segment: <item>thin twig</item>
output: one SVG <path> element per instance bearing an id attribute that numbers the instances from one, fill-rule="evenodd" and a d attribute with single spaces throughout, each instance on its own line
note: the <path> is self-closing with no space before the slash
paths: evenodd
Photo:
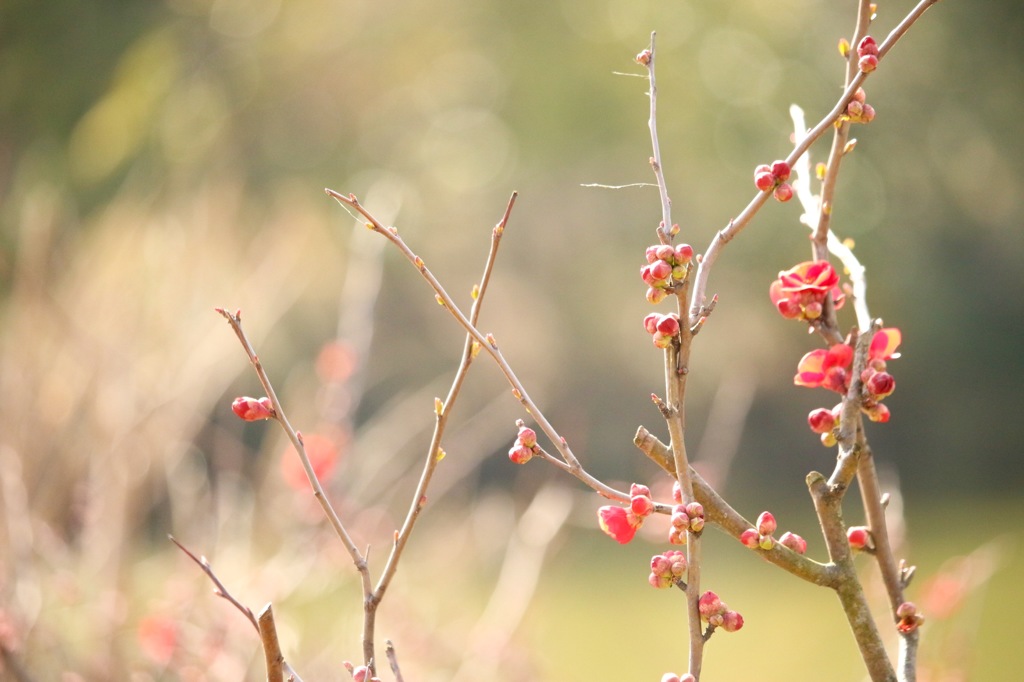
<path id="1" fill-rule="evenodd" d="M 501 352 L 493 335 L 484 335 L 466 316 L 425 264 L 421 258 L 414 253 L 399 235 L 396 228 L 383 226 L 352 194 L 346 196 L 330 189 L 325 189 L 326 193 L 345 207 L 353 209 L 367 220 L 367 227 L 387 238 L 419 272 L 434 292 L 437 299 L 479 346 L 480 349 L 488 353 L 499 368 L 512 388 L 514 397 L 520 402 L 559 452 L 565 465 L 565 470 L 606 498 L 628 503 L 629 495 L 605 484 L 588 473 L 579 462 L 568 443 L 551 424 L 530 396 Z"/>
<path id="2" fill-rule="evenodd" d="M 252 624 L 260 638 L 266 661 L 268 682 L 283 682 L 285 674 L 290 682 L 303 682 L 299 676 L 284 659 L 281 653 L 270 603 L 263 609 L 257 619 L 251 609 L 240 602 L 230 593 L 215 573 L 205 556 L 197 556 L 171 535 L 167 535 L 169 539 L 195 563 L 199 566 L 215 586 L 215 594 L 232 604 Z"/>
<path id="3" fill-rule="evenodd" d="M 383 571 L 370 597 L 366 602 L 364 614 L 364 647 L 369 645 L 371 655 L 376 607 L 383 598 L 397 569 L 400 559 L 425 502 L 427 490 L 443 452 L 441 444 L 447 422 L 476 353 L 476 343 L 471 335 L 467 334 L 461 359 L 447 396 L 443 402 L 437 399 L 435 405 L 436 417 L 434 431 L 427 452 L 421 476 L 402 527 L 396 536 Z M 493 229 L 489 251 L 480 283 L 475 287 L 470 317 L 471 324 L 476 324 L 493 269 L 499 247 L 518 193 L 512 193 L 501 219 Z"/>
<path id="4" fill-rule="evenodd" d="M 671 203 L 663 173 L 663 168 L 657 129 L 657 91 L 655 73 L 655 46 L 656 32 L 651 32 L 650 45 L 646 67 L 648 71 L 650 110 L 648 125 L 650 133 L 652 146 L 652 156 L 650 160 L 650 164 L 655 175 L 661 203 L 662 215 L 662 220 L 658 230 L 659 240 L 664 244 L 670 243 L 672 235 Z"/>
<path id="5" fill-rule="evenodd" d="M 385 640 L 386 646 L 385 652 L 392 672 L 395 677 L 395 682 L 405 682 L 398 663 L 397 656 L 393 642 L 390 640 Z"/>

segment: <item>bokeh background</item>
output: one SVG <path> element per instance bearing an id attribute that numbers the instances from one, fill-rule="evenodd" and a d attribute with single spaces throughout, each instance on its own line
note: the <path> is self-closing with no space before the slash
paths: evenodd
<path id="1" fill-rule="evenodd" d="M 234 596 L 254 609 L 273 601 L 286 657 L 307 680 L 345 679 L 341 660 L 359 658 L 359 589 L 354 570 L 295 473 L 275 425 L 242 423 L 228 409 L 234 396 L 260 392 L 238 342 L 213 307 L 238 308 L 295 424 L 316 440 L 329 493 L 378 572 L 394 529 L 402 520 L 428 441 L 435 395 L 445 395 L 463 338 L 412 269 L 323 194 L 324 187 L 357 194 L 383 221 L 394 223 L 457 299 L 466 302 L 511 190 L 520 191 L 482 317 L 532 393 L 593 474 L 614 482 L 665 482 L 630 442 L 637 425 L 661 426 L 647 396 L 660 388 L 660 359 L 639 323 L 649 309 L 637 273 L 660 213 L 655 189 L 584 187 L 651 182 L 645 82 L 632 58 L 658 30 L 659 130 L 675 216 L 697 251 L 752 197 L 751 169 L 788 153 L 791 102 L 815 122 L 840 93 L 839 39 L 853 30 L 854 2 L 539 1 L 191 0 L 91 2 L 8 0 L 0 6 L 0 645 L 8 657 L 3 680 L 262 680 L 256 634 L 166 536 L 206 556 Z M 833 224 L 868 268 L 870 311 L 905 334 L 890 422 L 868 430 L 894 500 L 892 522 L 918 577 L 910 591 L 929 617 L 922 647 L 923 680 L 1016 679 L 1024 653 L 1010 642 L 1024 604 L 1022 538 L 1022 199 L 1023 9 L 1017 3 L 948 1 L 933 8 L 885 60 L 866 90 L 878 114 L 844 164 Z M 685 666 L 682 599 L 646 586 L 647 559 L 663 549 L 663 528 L 620 548 L 595 529 L 596 496 L 541 462 L 515 468 L 505 457 L 521 412 L 493 365 L 476 362 L 452 421 L 429 505 L 380 613 L 379 634 L 394 639 L 408 680 L 648 680 Z M 816 342 L 771 310 L 766 287 L 777 273 L 810 255 L 795 203 L 769 205 L 719 259 L 710 283 L 722 302 L 695 345 L 689 403 L 690 449 L 736 507 L 752 518 L 765 508 L 824 555 L 802 478 L 834 457 L 805 427 L 805 413 L 832 398 L 791 385 L 796 360 Z M 708 679 L 861 680 L 864 672 L 833 596 L 772 569 L 720 534 L 709 532 L 705 583 L 747 618 L 741 633 L 713 637 L 706 655 Z M 913 3 L 882 2 L 874 35 L 885 35 Z"/>

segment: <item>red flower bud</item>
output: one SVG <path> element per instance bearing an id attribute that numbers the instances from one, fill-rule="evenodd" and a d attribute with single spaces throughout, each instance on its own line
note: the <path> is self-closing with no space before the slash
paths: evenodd
<path id="1" fill-rule="evenodd" d="M 649 64 L 651 60 L 652 56 L 651 50 L 645 49 L 636 55 L 635 60 L 640 64 L 645 66 Z"/>
<path id="2" fill-rule="evenodd" d="M 631 511 L 638 517 L 642 518 L 648 516 L 653 513 L 655 504 L 649 496 L 639 495 L 631 497 L 630 506 Z"/>
<path id="3" fill-rule="evenodd" d="M 535 452 L 531 448 L 521 444 L 517 444 L 511 448 L 508 453 L 509 458 L 513 463 L 520 464 L 524 464 L 531 460 Z"/>
<path id="4" fill-rule="evenodd" d="M 652 263 L 658 259 L 657 255 L 657 251 L 661 244 L 646 247 L 645 256 L 647 263 Z"/>
<path id="5" fill-rule="evenodd" d="M 789 184 L 784 182 L 776 187 L 773 193 L 774 198 L 778 201 L 784 203 L 789 201 L 794 195 L 793 187 Z"/>
<path id="6" fill-rule="evenodd" d="M 762 535 L 770 535 L 774 533 L 777 527 L 776 519 L 774 517 L 770 512 L 764 511 L 759 516 L 757 520 L 757 530 Z"/>
<path id="7" fill-rule="evenodd" d="M 232 410 L 238 417 L 246 421 L 253 421 L 272 418 L 276 416 L 269 398 L 265 397 L 258 399 L 247 397 L 239 397 L 234 400 L 232 404 Z"/>
<path id="8" fill-rule="evenodd" d="M 752 528 L 742 532 L 740 538 L 741 543 L 748 547 L 748 548 L 755 549 L 759 546 L 760 540 L 759 532 Z"/>
<path id="9" fill-rule="evenodd" d="M 858 56 L 863 57 L 867 55 L 877 56 L 879 52 L 875 39 L 869 35 L 861 39 L 860 43 L 858 45 L 857 50 Z"/>
<path id="10" fill-rule="evenodd" d="M 778 182 L 785 182 L 789 177 L 791 173 L 791 169 L 788 163 L 783 160 L 776 160 L 771 166 L 771 172 Z"/>
<path id="11" fill-rule="evenodd" d="M 722 621 L 721 628 L 727 632 L 735 632 L 742 628 L 744 623 L 742 615 L 736 611 L 729 610 L 722 614 Z"/>
<path id="12" fill-rule="evenodd" d="M 837 421 L 831 410 L 824 408 L 819 408 L 812 411 L 808 416 L 808 422 L 811 429 L 814 433 L 822 434 L 829 433 L 836 427 Z"/>
<path id="13" fill-rule="evenodd" d="M 698 610 L 703 620 L 708 620 L 710 616 L 720 613 L 723 610 L 724 606 L 717 594 L 711 591 L 706 591 L 700 597 L 698 603 Z"/>
<path id="14" fill-rule="evenodd" d="M 868 528 L 863 526 L 853 526 L 848 528 L 847 533 L 847 537 L 851 548 L 855 550 L 861 550 L 867 548 L 872 550 L 873 544 L 870 532 Z"/>
<path id="15" fill-rule="evenodd" d="M 786 531 L 779 540 L 782 545 L 801 555 L 806 553 L 807 543 L 802 537 L 793 533 Z"/>
<path id="16" fill-rule="evenodd" d="M 690 262 L 693 257 L 694 253 L 693 247 L 688 244 L 680 244 L 675 247 L 675 253 L 674 257 L 677 264 L 685 264 Z"/>
<path id="17" fill-rule="evenodd" d="M 761 191 L 770 191 L 775 187 L 776 179 L 772 172 L 770 167 L 766 165 L 760 165 L 755 169 L 754 178 L 755 186 Z"/>
<path id="18" fill-rule="evenodd" d="M 891 394 L 895 388 L 895 382 L 893 376 L 886 372 L 874 372 L 865 383 L 865 388 L 877 401 Z"/>
<path id="19" fill-rule="evenodd" d="M 672 265 L 664 260 L 658 260 L 648 266 L 651 277 L 657 282 L 668 280 L 672 274 Z"/>
<path id="20" fill-rule="evenodd" d="M 668 336 L 674 336 L 678 334 L 680 329 L 679 318 L 674 314 L 661 316 L 657 323 L 657 331 Z"/>
<path id="21" fill-rule="evenodd" d="M 519 429 L 517 437 L 518 442 L 524 447 L 532 449 L 537 443 L 537 439 L 536 432 L 532 429 L 522 425 Z"/>
<path id="22" fill-rule="evenodd" d="M 861 72 L 865 73 L 869 73 L 875 70 L 878 65 L 878 59 L 876 55 L 868 54 L 861 57 L 858 62 L 858 67 Z"/>

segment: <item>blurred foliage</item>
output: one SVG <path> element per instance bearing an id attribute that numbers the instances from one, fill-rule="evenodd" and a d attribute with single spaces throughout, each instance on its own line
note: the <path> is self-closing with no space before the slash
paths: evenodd
<path id="1" fill-rule="evenodd" d="M 654 469 L 630 447 L 636 424 L 658 425 L 647 396 L 661 386 L 660 360 L 638 322 L 648 310 L 637 271 L 661 213 L 653 189 L 592 189 L 581 185 L 650 182 L 647 99 L 632 58 L 658 29 L 659 129 L 675 215 L 698 252 L 752 196 L 751 169 L 789 150 L 788 105 L 798 102 L 815 121 L 839 93 L 838 39 L 852 29 L 853 2 L 478 1 L 194 0 L 84 2 L 9 0 L 0 5 L 0 385 L 0 617 L 12 620 L 19 653 L 40 679 L 222 679 L 261 678 L 253 634 L 163 537 L 169 531 L 210 560 L 248 605 L 274 600 L 289 660 L 312 679 L 337 679 L 341 657 L 358 655 L 355 576 L 304 497 L 281 484 L 282 441 L 274 428 L 238 423 L 227 408 L 233 396 L 259 390 L 239 347 L 212 307 L 238 307 L 297 424 L 329 434 L 342 456 L 330 488 L 360 536 L 380 558 L 412 488 L 434 395 L 443 395 L 462 337 L 397 253 L 384 252 L 320 190 L 350 191 L 395 225 L 461 301 L 480 272 L 489 234 L 513 188 L 520 191 L 481 324 L 497 336 L 528 388 L 595 474 L 615 480 L 649 479 Z M 933 573 L 949 554 L 964 554 L 998 531 L 952 543 L 939 533 L 981 497 L 1010 500 L 985 519 L 1019 519 L 1021 408 L 1021 198 L 1022 6 L 992 1 L 938 4 L 887 58 L 866 89 L 878 115 L 844 165 L 833 223 L 868 268 L 870 310 L 905 332 L 890 425 L 869 428 L 873 445 L 909 504 L 954 500 L 920 518 Z M 713 466 L 735 450 L 725 491 L 749 514 L 804 502 L 803 474 L 832 458 L 802 425 L 823 397 L 790 385 L 796 361 L 815 342 L 771 311 L 766 288 L 776 273 L 809 256 L 797 206 L 772 204 L 725 252 L 710 280 L 722 302 L 694 348 L 689 424 L 697 455 Z M 494 369 L 479 362 L 452 425 L 435 492 L 439 510 L 414 543 L 382 615 L 417 679 L 451 679 L 515 516 L 553 471 L 540 465 L 512 470 L 503 456 L 520 413 Z M 559 562 L 571 579 L 542 583 L 537 613 L 587 637 L 575 604 L 603 610 L 601 592 L 644 581 L 634 566 L 593 558 L 613 575 Z M 651 645 L 601 646 L 601 661 L 585 675 L 546 664 L 578 643 L 534 641 L 528 634 L 503 651 L 504 679 L 589 679 L 614 665 L 635 665 Z M 881 3 L 876 35 L 885 34 L 912 4 Z M 349 343 L 346 369 L 325 367 L 324 349 Z M 1008 647 L 974 667 L 994 679 Z M 1021 605 L 1020 588 L 1003 580 L 999 600 Z M 576 505 L 590 533 L 593 499 Z M 749 581 L 747 560 L 722 577 Z M 457 596 L 431 587 L 465 582 Z"/>

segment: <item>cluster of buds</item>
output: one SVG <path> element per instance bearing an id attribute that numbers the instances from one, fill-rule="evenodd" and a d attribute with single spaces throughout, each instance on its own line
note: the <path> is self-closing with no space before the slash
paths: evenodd
<path id="1" fill-rule="evenodd" d="M 698 600 L 698 609 L 702 620 L 706 622 L 713 627 L 720 627 L 728 632 L 734 632 L 742 628 L 744 622 L 741 613 L 729 609 L 727 605 L 712 591 L 705 591 Z"/>
<path id="2" fill-rule="evenodd" d="M 847 529 L 847 537 L 850 548 L 856 551 L 866 551 L 870 552 L 874 550 L 874 541 L 870 529 L 864 526 L 852 526 Z"/>
<path id="3" fill-rule="evenodd" d="M 644 327 L 647 332 L 652 335 L 652 340 L 655 346 L 663 349 L 670 346 L 674 338 L 678 337 L 680 329 L 680 321 L 678 315 L 674 313 L 665 314 L 651 313 L 644 318 Z"/>
<path id="4" fill-rule="evenodd" d="M 680 244 L 674 247 L 667 244 L 658 244 L 647 247 L 645 256 L 647 263 L 641 270 L 641 277 L 648 286 L 647 295 L 647 300 L 655 304 L 661 302 L 668 294 L 668 290 L 674 280 L 681 281 L 685 278 L 694 255 L 694 249 L 688 244 Z"/>
<path id="5" fill-rule="evenodd" d="M 754 173 L 754 181 L 756 188 L 763 192 L 772 191 L 775 199 L 781 202 L 789 201 L 793 196 L 793 188 L 787 181 L 791 173 L 790 165 L 782 160 L 777 160 L 770 165 L 763 164 L 756 167 Z"/>
<path id="6" fill-rule="evenodd" d="M 681 676 L 675 673 L 668 672 L 663 675 L 660 682 L 696 682 L 696 678 L 692 674 L 688 673 Z"/>
<path id="7" fill-rule="evenodd" d="M 895 379 L 888 373 L 886 361 L 900 357 L 897 349 L 901 342 L 901 332 L 896 328 L 884 328 L 876 332 L 869 347 L 866 367 L 861 373 L 862 390 L 861 410 L 870 420 L 884 423 L 890 419 L 890 411 L 881 401 L 895 390 Z M 824 388 L 845 395 L 850 385 L 850 373 L 854 352 L 850 344 L 840 343 L 826 349 L 817 349 L 804 355 L 799 362 L 794 381 L 795 385 L 813 388 Z M 839 423 L 841 404 L 830 409 L 820 408 L 813 410 L 808 416 L 808 423 L 812 431 L 819 434 L 824 445 L 831 446 L 836 444 L 834 431 Z"/>
<path id="8" fill-rule="evenodd" d="M 651 571 L 648 580 L 653 587 L 661 589 L 672 587 L 682 581 L 687 571 L 687 562 L 684 552 L 676 550 L 669 550 L 663 553 L 652 557 L 650 563 Z"/>
<path id="9" fill-rule="evenodd" d="M 522 419 L 516 421 L 518 432 L 516 440 L 508 453 L 509 458 L 513 463 L 520 464 L 524 464 L 530 460 L 537 451 L 537 439 L 536 432 L 532 429 L 526 426 Z"/>
<path id="10" fill-rule="evenodd" d="M 799 554 L 805 554 L 807 547 L 807 543 L 801 536 L 788 531 L 777 540 L 772 536 L 778 527 L 775 517 L 769 511 L 764 511 L 758 517 L 756 527 L 743 531 L 740 536 L 740 541 L 746 546 L 752 549 L 772 550 L 776 542 Z"/>
<path id="11" fill-rule="evenodd" d="M 777 523 L 775 518 L 769 511 L 764 511 L 759 516 L 757 520 L 756 528 L 747 529 L 740 535 L 740 541 L 746 546 L 752 549 L 756 549 L 771 550 L 776 542 L 773 535 L 777 527 Z"/>
<path id="12" fill-rule="evenodd" d="M 274 418 L 276 414 L 269 398 L 265 397 L 257 399 L 243 396 L 235 399 L 232 404 L 232 411 L 240 418 L 246 421 L 254 421 Z"/>
<path id="13" fill-rule="evenodd" d="M 862 123 L 870 123 L 875 117 L 875 110 L 871 105 L 866 103 L 866 95 L 863 88 L 858 88 L 847 106 L 843 119 L 851 122 Z"/>
<path id="14" fill-rule="evenodd" d="M 808 261 L 798 264 L 789 270 L 780 272 L 778 277 L 770 286 L 769 295 L 772 302 L 781 315 L 788 319 L 811 321 L 818 319 L 822 314 L 826 297 L 831 294 L 835 310 L 841 308 L 846 298 L 838 286 L 839 275 L 828 261 Z"/>
<path id="15" fill-rule="evenodd" d="M 636 532 L 643 525 L 643 520 L 654 512 L 655 506 L 650 490 L 647 486 L 633 483 L 630 488 L 630 504 L 628 508 L 608 505 L 598 508 L 598 517 L 600 528 L 608 535 L 621 544 L 626 544 L 632 540 Z"/>
<path id="16" fill-rule="evenodd" d="M 703 530 L 705 523 L 704 510 L 702 505 L 697 502 L 691 502 L 687 504 L 676 504 L 673 508 L 671 516 L 671 525 L 669 535 L 669 543 L 677 545 L 686 544 L 688 531 L 697 534 Z"/>
<path id="17" fill-rule="evenodd" d="M 924 623 L 924 616 L 918 613 L 916 605 L 911 602 L 902 602 L 896 611 L 897 623 L 897 628 L 901 633 L 906 634 L 911 633 Z"/>
<path id="18" fill-rule="evenodd" d="M 861 39 L 858 45 L 857 52 L 859 58 L 858 65 L 859 70 L 864 73 L 869 73 L 873 71 L 877 68 L 879 51 L 876 41 L 869 35 Z"/>

